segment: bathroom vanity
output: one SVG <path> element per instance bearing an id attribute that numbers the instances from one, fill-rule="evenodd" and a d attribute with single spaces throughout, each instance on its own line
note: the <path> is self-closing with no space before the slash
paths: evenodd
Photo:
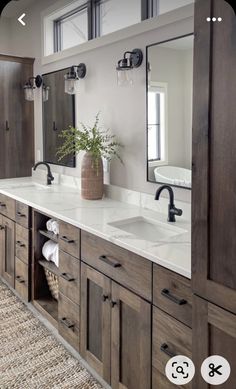
<path id="1" fill-rule="evenodd" d="M 5 188 L 0 196 L 0 235 L 1 275 L 4 280 L 15 289 L 23 301 L 30 302 L 58 331 L 63 338 L 73 347 L 102 378 L 114 388 L 170 388 L 170 384 L 165 377 L 165 364 L 172 355 L 179 353 L 192 357 L 192 296 L 190 279 L 169 269 L 167 260 L 166 268 L 159 265 L 161 259 L 154 261 L 123 247 L 122 238 L 125 234 L 120 232 L 120 245 L 111 241 L 119 241 L 119 231 L 115 226 L 115 222 L 109 224 L 114 237 L 109 240 L 103 230 L 103 237 L 96 234 L 96 226 L 91 233 L 91 226 L 77 226 L 76 212 L 83 212 L 82 208 L 73 211 L 74 223 L 70 223 L 63 212 L 53 210 L 51 213 L 37 204 L 37 192 L 46 193 L 52 204 L 59 193 L 59 189 L 44 189 L 31 185 L 31 207 L 28 199 L 23 199 L 24 185 L 19 190 L 10 185 L 11 189 Z M 90 202 L 90 210 L 95 216 L 97 212 L 110 212 L 115 207 L 121 207 L 120 214 L 129 214 L 133 215 L 141 213 L 138 207 L 106 199 L 101 202 Z M 42 253 L 43 244 L 50 239 L 59 244 L 59 267 L 43 258 Z M 45 275 L 45 269 L 54 274 L 58 281 L 59 295 L 57 300 L 52 297 Z M 52 217 L 59 222 L 59 237 L 46 230 L 46 223 Z M 167 231 L 173 235 L 173 228 L 184 232 L 184 243 L 189 234 L 178 225 Z M 129 243 L 135 244 L 134 236 Z M 148 254 L 148 244 L 145 249 Z M 187 388 L 193 387 L 188 383 Z M 166 218 L 163 214 L 163 223 Z M 84 212 L 89 213 L 89 208 Z M 21 198 L 19 202 L 19 191 Z"/>

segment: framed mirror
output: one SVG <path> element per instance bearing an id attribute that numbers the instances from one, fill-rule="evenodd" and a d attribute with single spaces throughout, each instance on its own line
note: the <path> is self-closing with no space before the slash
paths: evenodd
<path id="1" fill-rule="evenodd" d="M 194 38 L 192 34 L 167 41 L 151 45 L 147 47 L 146 55 L 147 61 L 147 177 L 148 181 L 163 184 L 167 184 L 180 187 L 191 190 L 192 137 L 192 97 L 193 75 L 193 48 Z"/>
<path id="2" fill-rule="evenodd" d="M 76 167 L 76 161 L 74 154 L 64 158 L 59 162 L 56 154 L 63 141 L 59 136 L 62 131 L 70 126 L 75 126 L 75 99 L 74 95 L 65 94 L 65 84 L 64 76 L 70 69 L 63 69 L 55 72 L 49 73 L 43 75 L 43 93 L 42 91 L 43 99 L 43 149 L 44 161 L 53 164 L 71 167 Z"/>

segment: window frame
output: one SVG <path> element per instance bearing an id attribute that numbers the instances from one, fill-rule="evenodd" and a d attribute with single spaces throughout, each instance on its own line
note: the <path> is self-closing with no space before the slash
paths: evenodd
<path id="1" fill-rule="evenodd" d="M 62 46 L 62 35 L 61 30 L 62 22 L 68 18 L 86 9 L 87 9 L 88 21 L 88 41 L 97 38 L 101 36 L 101 29 L 100 8 L 101 4 L 109 0 L 88 0 L 78 7 L 64 14 L 58 18 L 53 21 L 53 40 L 54 54 L 63 51 Z M 141 0 L 141 18 L 140 22 L 158 15 L 159 0 Z"/>

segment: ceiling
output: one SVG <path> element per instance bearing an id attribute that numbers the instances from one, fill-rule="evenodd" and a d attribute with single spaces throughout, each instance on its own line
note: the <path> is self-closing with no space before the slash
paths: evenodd
<path id="1" fill-rule="evenodd" d="M 12 0 L 7 4 L 2 13 L 2 16 L 5 17 L 13 18 L 16 17 L 18 18 L 24 11 L 34 3 L 38 0 L 16 0 L 18 1 Z"/>

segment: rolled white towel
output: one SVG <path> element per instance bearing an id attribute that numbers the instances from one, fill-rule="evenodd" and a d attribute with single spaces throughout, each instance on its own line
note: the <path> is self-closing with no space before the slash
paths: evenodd
<path id="1" fill-rule="evenodd" d="M 42 252 L 42 253 L 44 257 L 47 261 L 51 261 L 54 262 L 57 267 L 59 266 L 59 249 L 58 244 L 52 241 L 53 240 L 49 240 L 43 245 Z"/>
<path id="2" fill-rule="evenodd" d="M 52 227 L 53 219 L 49 219 L 46 224 L 46 227 L 48 231 L 52 232 Z"/>
<path id="3" fill-rule="evenodd" d="M 60 234 L 59 233 L 59 223 L 57 221 L 53 220 L 52 223 L 52 232 L 56 235 Z"/>

